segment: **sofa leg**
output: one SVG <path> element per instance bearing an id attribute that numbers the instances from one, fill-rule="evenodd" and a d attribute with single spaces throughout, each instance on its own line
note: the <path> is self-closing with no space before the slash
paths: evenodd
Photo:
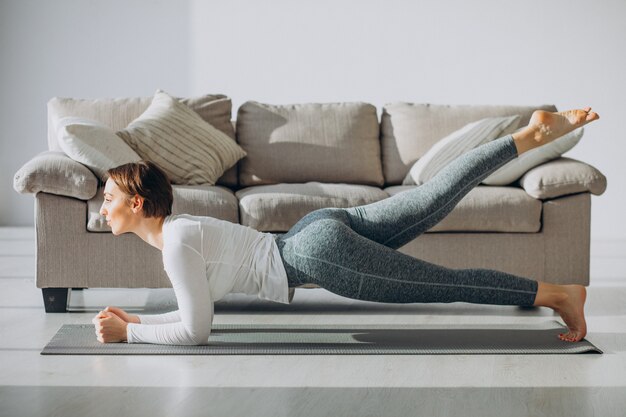
<path id="1" fill-rule="evenodd" d="M 43 299 L 46 313 L 63 313 L 67 312 L 67 307 L 69 302 L 70 296 L 70 288 L 42 288 Z"/>

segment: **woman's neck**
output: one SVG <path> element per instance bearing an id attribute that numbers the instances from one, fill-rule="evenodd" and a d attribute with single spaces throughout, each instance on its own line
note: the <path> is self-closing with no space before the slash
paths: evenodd
<path id="1" fill-rule="evenodd" d="M 152 246 L 160 250 L 164 249 L 163 248 L 163 225 L 165 218 L 144 218 L 138 226 L 132 231 L 143 240 Z"/>

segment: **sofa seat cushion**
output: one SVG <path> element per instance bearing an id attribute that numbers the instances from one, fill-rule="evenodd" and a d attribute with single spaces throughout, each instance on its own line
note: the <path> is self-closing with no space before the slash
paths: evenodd
<path id="1" fill-rule="evenodd" d="M 239 219 L 237 199 L 234 194 L 230 189 L 220 186 L 198 185 L 173 185 L 173 214 L 186 214 L 208 216 L 237 223 Z M 110 227 L 106 223 L 105 217 L 98 214 L 103 201 L 103 193 L 104 187 L 100 187 L 95 197 L 94 197 L 87 202 L 88 215 L 87 222 L 87 230 L 91 232 L 111 232 Z"/>
<path id="2" fill-rule="evenodd" d="M 303 217 L 310 212 L 318 209 L 330 207 L 351 207 L 379 201 L 390 196 L 378 187 L 361 185 L 309 182 L 304 184 L 282 184 L 254 186 L 237 191 L 236 195 L 239 200 L 240 216 L 241 224 L 251 227 L 264 232 L 286 232 Z"/>
<path id="3" fill-rule="evenodd" d="M 461 231 L 484 232 L 506 232 L 535 233 L 540 231 L 541 223 L 542 205 L 540 201 L 531 197 L 522 188 L 507 186 L 478 186 L 471 190 L 441 222 L 431 228 L 428 232 L 456 232 Z M 388 194 L 393 195 L 415 188 L 415 186 L 393 186 L 384 189 Z"/>
<path id="4" fill-rule="evenodd" d="M 317 181 L 327 183 L 345 183 L 383 186 L 383 180 L 379 134 L 379 126 L 376 107 L 367 103 L 319 103 L 284 105 L 272 105 L 250 101 L 243 104 L 238 111 L 236 130 L 238 141 L 247 153 L 247 157 L 241 160 L 239 174 L 240 186 L 248 186 Z"/>

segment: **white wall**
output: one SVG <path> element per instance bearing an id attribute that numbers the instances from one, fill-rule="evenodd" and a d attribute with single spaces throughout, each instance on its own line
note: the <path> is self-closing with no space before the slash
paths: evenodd
<path id="1" fill-rule="evenodd" d="M 32 195 L 20 195 L 12 189 L 13 175 L 21 165 L 38 153 L 47 150 L 46 103 L 51 97 L 58 96 L 87 98 L 129 96 L 151 96 L 158 87 L 180 94 L 189 94 L 189 3 L 185 1 L 147 0 L 138 1 L 116 0 L 99 1 L 95 0 L 0 0 L 0 225 L 32 225 L 34 217 L 34 199 Z"/>
<path id="2" fill-rule="evenodd" d="M 17 0 L 8 7 L 2 2 L 2 71 L 3 101 L 0 129 L 2 137 L 0 200 L 0 224 L 29 224 L 32 220 L 32 199 L 17 195 L 9 186 L 13 172 L 34 153 L 45 148 L 45 100 L 55 95 L 84 96 L 115 96 L 148 95 L 159 86 L 177 94 L 225 93 L 233 98 L 234 112 L 246 99 L 277 103 L 340 101 L 368 101 L 380 108 L 385 103 L 399 100 L 448 104 L 532 104 L 553 103 L 563 109 L 591 104 L 603 119 L 588 127 L 584 138 L 567 156 L 585 161 L 599 168 L 608 178 L 609 186 L 604 195 L 592 198 L 592 239 L 626 239 L 626 222 L 621 218 L 626 202 L 621 179 L 626 179 L 625 148 L 621 126 L 626 107 L 624 100 L 626 81 L 626 2 L 619 0 L 589 1 L 573 0 L 538 1 L 482 0 L 469 1 L 277 0 L 262 2 L 250 0 L 169 2 L 163 1 L 56 1 L 73 9 L 71 15 L 57 12 L 43 1 L 37 10 Z M 12 147 L 15 142 L 23 144 L 18 151 Z M 72 55 L 77 62 L 66 65 Z"/>

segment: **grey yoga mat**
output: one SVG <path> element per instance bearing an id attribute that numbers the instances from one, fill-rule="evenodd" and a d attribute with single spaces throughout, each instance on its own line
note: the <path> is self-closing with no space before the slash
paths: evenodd
<path id="1" fill-rule="evenodd" d="M 603 353 L 587 340 L 576 343 L 561 341 L 557 336 L 566 329 L 557 320 L 530 325 L 517 324 L 505 325 L 289 325 L 238 325 L 214 324 L 207 345 L 197 346 L 181 346 L 119 343 L 103 344 L 97 341 L 91 324 L 63 325 L 40 354 L 44 355 L 270 355 L 347 354 L 352 355 L 375 354 L 554 354 L 589 353 Z"/>

